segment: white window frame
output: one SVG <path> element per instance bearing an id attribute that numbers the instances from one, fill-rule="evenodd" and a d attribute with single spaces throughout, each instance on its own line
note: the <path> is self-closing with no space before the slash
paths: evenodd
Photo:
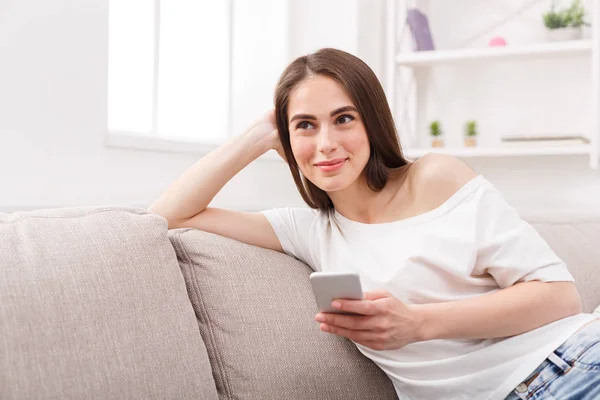
<path id="1" fill-rule="evenodd" d="M 176 140 L 160 137 L 157 133 L 159 67 L 160 51 L 160 6 L 161 0 L 154 0 L 154 36 L 153 40 L 154 50 L 152 119 L 152 130 L 146 134 L 121 130 L 108 129 L 104 141 L 104 146 L 108 148 L 114 148 L 169 153 L 198 155 L 202 156 L 217 148 L 218 144 L 200 141 L 186 140 Z M 228 111 L 226 135 L 224 141 L 242 132 L 233 132 L 233 112 L 232 108 L 233 96 L 232 74 L 234 69 L 232 64 L 233 56 L 233 14 L 234 0 L 218 0 L 228 2 L 229 12 L 229 24 L 228 29 L 230 33 L 229 50 L 229 68 L 228 103 L 227 107 Z M 268 151 L 259 157 L 258 160 L 284 162 L 275 151 Z M 289 7 L 286 3 L 286 16 L 289 15 Z"/>

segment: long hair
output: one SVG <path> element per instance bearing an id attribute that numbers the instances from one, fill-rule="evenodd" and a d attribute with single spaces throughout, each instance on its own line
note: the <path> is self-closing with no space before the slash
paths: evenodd
<path id="1" fill-rule="evenodd" d="M 357 57 L 338 49 L 324 48 L 314 53 L 297 58 L 284 70 L 277 84 L 274 97 L 276 122 L 283 149 L 294 181 L 303 199 L 310 207 L 324 211 L 333 209 L 333 204 L 327 193 L 302 176 L 291 149 L 288 121 L 288 108 L 291 92 L 298 84 L 310 76 L 321 75 L 334 79 L 344 89 L 356 108 L 364 124 L 370 146 L 370 156 L 364 171 L 368 188 L 377 192 L 382 190 L 387 182 L 391 171 L 410 163 L 403 156 L 393 119 L 384 91 L 376 76 L 369 66 Z"/>

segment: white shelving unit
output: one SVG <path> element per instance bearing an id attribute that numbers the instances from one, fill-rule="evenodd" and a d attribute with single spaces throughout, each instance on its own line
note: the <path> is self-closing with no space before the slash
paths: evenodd
<path id="1" fill-rule="evenodd" d="M 430 152 L 434 153 L 449 154 L 459 157 L 491 157 L 514 156 L 537 156 L 560 155 L 591 155 L 591 144 L 584 144 L 580 145 L 536 147 L 487 147 L 473 148 L 463 147 L 423 148 L 405 149 L 405 155 L 410 158 L 418 158 Z"/>
<path id="2" fill-rule="evenodd" d="M 504 61 L 517 60 L 523 60 L 529 58 L 541 59 L 544 58 L 556 58 L 574 55 L 591 55 L 592 49 L 592 40 L 577 40 L 575 41 L 555 42 L 543 43 L 525 46 L 512 46 L 467 49 L 413 52 L 407 53 L 401 53 L 396 56 L 396 63 L 398 66 L 415 67 L 430 67 L 443 64 L 478 61 L 485 62 L 497 59 Z"/>
<path id="3" fill-rule="evenodd" d="M 397 100 L 405 95 L 399 85 L 399 77 L 403 69 L 408 71 L 414 77 L 424 77 L 429 69 L 444 65 L 463 63 L 488 63 L 498 61 L 506 61 L 555 59 L 575 57 L 587 57 L 591 65 L 590 106 L 591 114 L 588 132 L 585 136 L 589 138 L 589 144 L 538 146 L 529 145 L 521 147 L 500 145 L 493 147 L 445 147 L 441 148 L 419 147 L 404 147 L 405 155 L 412 160 L 430 152 L 450 154 L 460 157 L 491 157 L 580 155 L 589 157 L 590 168 L 597 169 L 599 161 L 600 125 L 600 33 L 600 7 L 595 0 L 591 11 L 592 39 L 558 42 L 546 42 L 523 46 L 511 46 L 414 52 L 410 51 L 400 51 L 400 34 L 403 29 L 405 34 L 410 35 L 409 27 L 405 26 L 406 12 L 406 1 L 394 0 L 387 0 L 387 53 L 395 55 L 390 57 L 386 70 L 386 90 L 397 124 L 402 124 L 405 113 L 417 114 L 421 110 L 416 110 L 416 96 L 420 95 L 417 89 L 412 98 L 401 101 L 412 101 L 412 110 L 403 103 L 401 111 Z"/>

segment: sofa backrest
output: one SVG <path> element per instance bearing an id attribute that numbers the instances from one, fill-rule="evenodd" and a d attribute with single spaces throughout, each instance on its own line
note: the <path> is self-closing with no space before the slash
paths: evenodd
<path id="1" fill-rule="evenodd" d="M 532 214 L 524 216 L 548 243 L 555 252 L 566 264 L 574 278 L 582 300 L 583 311 L 590 313 L 600 305 L 600 214 L 552 214 L 546 213 L 537 215 Z"/>
<path id="2" fill-rule="evenodd" d="M 193 229 L 175 229 L 168 233 L 175 248 L 198 320 L 201 332 L 207 346 L 220 399 L 242 399 L 246 400 L 281 399 L 291 400 L 312 399 L 347 400 L 358 399 L 398 399 L 391 382 L 373 362 L 363 356 L 351 342 L 344 338 L 320 331 L 314 317 L 317 311 L 309 281 L 311 270 L 307 265 L 285 254 L 249 245 L 223 237 Z"/>
<path id="3" fill-rule="evenodd" d="M 167 237 L 167 225 L 164 219 L 142 210 L 117 207 L 87 207 L 0 214 L 0 399 L 42 399 L 123 399 L 161 398 L 180 399 L 189 398 L 216 399 L 217 395 L 208 359 L 172 246 Z"/>
<path id="4" fill-rule="evenodd" d="M 396 399 L 392 386 L 382 372 L 346 340 L 319 332 L 313 319 L 316 310 L 308 282 L 309 267 L 290 257 L 199 231 L 187 229 L 170 231 L 168 241 L 166 220 L 143 210 L 121 207 L 85 207 L 0 214 L 0 394 L 1 399 L 42 398 L 257 398 L 306 398 L 324 396 L 330 399 L 375 398 Z M 600 216 L 530 216 L 525 217 L 567 264 L 576 280 L 586 313 L 600 304 Z M 209 351 L 199 334 L 198 324 Z"/>
<path id="5" fill-rule="evenodd" d="M 175 248 L 204 340 L 207 346 L 219 395 L 223 399 L 235 398 L 252 399 L 275 398 L 297 399 L 312 398 L 345 399 L 395 399 L 396 395 L 388 379 L 347 340 L 320 332 L 313 318 L 317 311 L 307 277 L 312 271 L 308 266 L 286 255 L 252 246 L 219 236 L 191 229 L 178 229 L 169 231 L 169 236 Z M 586 312 L 591 312 L 600 302 L 600 218 L 591 217 L 563 218 L 540 216 L 528 219 L 559 256 L 565 260 L 576 280 Z"/>

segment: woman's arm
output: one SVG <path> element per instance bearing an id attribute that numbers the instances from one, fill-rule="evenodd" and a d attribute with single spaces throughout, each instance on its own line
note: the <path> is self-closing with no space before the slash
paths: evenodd
<path id="1" fill-rule="evenodd" d="M 506 337 L 524 333 L 552 322 L 581 312 L 580 298 L 574 285 L 569 282 L 557 282 L 545 283 L 537 281 L 516 284 L 511 287 L 478 297 L 451 302 L 417 305 L 406 305 L 386 291 L 377 290 L 365 293 L 364 300 L 337 300 L 332 305 L 343 311 L 360 314 L 355 316 L 326 313 L 319 313 L 315 318 L 320 324 L 323 331 L 346 337 L 358 343 L 377 350 L 397 349 L 415 342 L 439 339 L 480 339 Z"/>
<path id="2" fill-rule="evenodd" d="M 472 205 L 475 218 L 475 231 L 477 251 L 477 259 L 473 275 L 491 274 L 502 289 L 483 296 L 459 301 L 425 305 L 414 307 L 423 318 L 425 340 L 432 338 L 491 338 L 511 336 L 528 331 L 565 317 L 582 312 L 579 296 L 566 268 L 534 229 L 522 219 L 494 188 L 486 188 Z M 475 173 L 454 157 L 441 157 L 437 156 L 421 161 L 423 165 L 416 174 L 420 179 L 424 199 L 443 201 L 474 177 Z M 447 191 L 440 199 L 441 188 L 447 187 Z"/>
<path id="3" fill-rule="evenodd" d="M 226 183 L 251 162 L 274 146 L 277 137 L 274 123 L 269 122 L 273 115 L 269 114 L 264 119 L 259 121 L 241 135 L 232 138 L 199 160 L 186 171 L 150 206 L 149 210 L 166 218 L 169 223 L 169 228 L 177 227 L 183 222 L 192 218 L 206 209 L 214 197 L 223 187 Z"/>
<path id="4" fill-rule="evenodd" d="M 522 283 L 482 296 L 464 300 L 433 304 L 414 305 L 410 306 L 413 310 L 421 316 L 421 324 L 419 336 L 421 340 L 464 338 L 496 338 L 517 335 L 534 329 L 563 318 L 581 313 L 581 301 L 574 284 L 570 282 L 547 282 L 531 281 Z"/>
<path id="5" fill-rule="evenodd" d="M 169 229 L 189 227 L 217 234 L 250 244 L 283 252 L 280 242 L 266 217 L 258 212 L 243 212 L 207 207 L 214 197 L 228 181 L 251 162 L 270 149 L 275 149 L 282 155 L 280 143 L 274 120 L 274 112 L 269 113 L 244 133 L 231 139 L 199 160 L 186 171 L 149 207 L 150 211 L 167 219 Z"/>
<path id="6" fill-rule="evenodd" d="M 318 314 L 316 320 L 324 324 L 320 328 L 328 332 L 344 336 L 356 342 L 375 349 L 399 348 L 413 342 L 437 339 L 499 338 L 516 335 L 581 312 L 581 306 L 579 296 L 568 272 L 564 266 L 532 228 L 522 222 L 514 210 L 508 207 L 496 192 L 490 190 L 479 200 L 484 202 L 477 206 L 479 229 L 477 233 L 478 254 L 475 274 L 491 274 L 501 289 L 485 295 L 462 300 L 441 303 L 406 305 L 386 291 L 367 292 L 363 301 L 340 301 L 341 310 L 356 313 L 363 316 L 349 316 L 329 314 Z M 435 207 L 473 177 L 474 172 L 454 158 L 432 155 L 422 158 L 413 170 L 425 203 L 429 207 Z"/>

